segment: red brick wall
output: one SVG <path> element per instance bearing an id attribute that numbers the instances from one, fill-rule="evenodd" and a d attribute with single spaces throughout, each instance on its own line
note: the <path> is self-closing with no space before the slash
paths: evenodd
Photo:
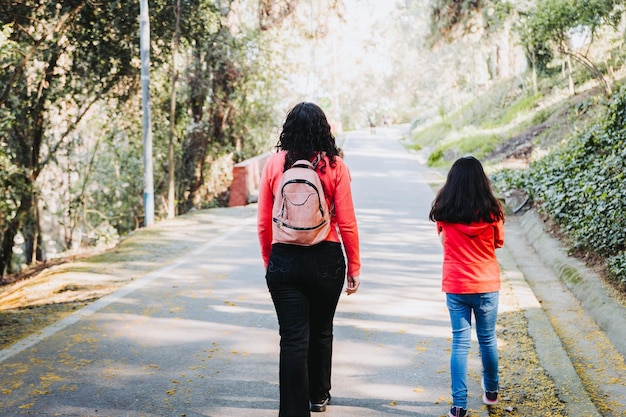
<path id="1" fill-rule="evenodd" d="M 271 152 L 267 152 L 257 156 L 243 161 L 233 166 L 233 179 L 230 186 L 229 207 L 238 206 L 243 206 L 257 201 L 258 195 L 258 190 L 261 176 L 264 165 Z"/>

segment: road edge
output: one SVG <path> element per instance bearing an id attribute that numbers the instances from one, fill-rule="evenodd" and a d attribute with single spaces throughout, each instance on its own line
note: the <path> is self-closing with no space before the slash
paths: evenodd
<path id="1" fill-rule="evenodd" d="M 568 255 L 556 239 L 552 238 L 546 231 L 544 225 L 536 211 L 530 210 L 520 217 L 520 226 L 529 242 L 544 264 L 549 265 L 560 281 L 564 283 L 580 302 L 585 310 L 606 334 L 608 338 L 622 356 L 626 358 L 626 325 L 626 308 L 614 299 L 600 276 L 588 268 L 579 260 Z"/>
<path id="2" fill-rule="evenodd" d="M 602 417 L 598 411 L 589 396 L 567 353 L 549 319 L 528 283 L 526 277 L 519 269 L 515 260 L 510 245 L 506 245 L 498 251 L 498 257 L 503 273 L 511 287 L 527 320 L 528 333 L 533 340 L 540 364 L 554 382 L 558 390 L 560 400 L 564 403 L 569 417 Z M 516 227 L 509 223 L 506 227 Z"/>

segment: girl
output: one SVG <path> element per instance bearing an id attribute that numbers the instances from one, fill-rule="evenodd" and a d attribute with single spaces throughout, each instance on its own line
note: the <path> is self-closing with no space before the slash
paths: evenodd
<path id="1" fill-rule="evenodd" d="M 262 174 L 258 204 L 258 235 L 266 271 L 266 280 L 278 317 L 280 338 L 280 362 L 279 369 L 280 403 L 279 417 L 309 417 L 310 411 L 323 412 L 330 401 L 333 329 L 333 319 L 346 274 L 346 264 L 341 245 L 343 241 L 347 258 L 347 295 L 356 292 L 359 286 L 360 261 L 358 232 L 351 191 L 349 171 L 340 156 L 325 115 L 317 105 L 310 103 L 299 103 L 288 113 L 277 147 L 279 151 L 268 158 Z M 283 172 L 301 159 L 316 162 L 316 170 L 321 179 L 329 208 L 333 207 L 330 232 L 324 241 L 313 246 L 301 246 L 277 242 L 272 235 L 272 209 Z"/>
<path id="2" fill-rule="evenodd" d="M 429 216 L 430 220 L 435 222 L 444 249 L 442 289 L 445 293 L 450 316 L 453 337 L 450 363 L 451 373 L 452 408 L 449 417 L 465 417 L 467 413 L 467 367 L 471 333 L 471 319 L 474 314 L 483 368 L 482 386 L 483 390 L 483 402 L 489 406 L 498 402 L 498 357 L 496 333 L 496 322 L 500 284 L 500 272 L 494 249 L 504 246 L 504 213 L 501 205 L 492 192 L 489 181 L 480 163 L 476 158 L 469 156 L 458 159 L 449 171 L 446 182 L 435 198 Z"/>

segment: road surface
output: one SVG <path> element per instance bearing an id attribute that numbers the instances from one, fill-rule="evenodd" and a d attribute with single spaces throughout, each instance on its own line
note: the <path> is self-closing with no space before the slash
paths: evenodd
<path id="1" fill-rule="evenodd" d="M 256 236 L 254 205 L 241 209 L 222 209 L 219 233 L 198 236 L 198 246 L 181 258 L 101 299 L 16 347 L 0 352 L 0 417 L 25 415 L 34 416 L 75 416 L 268 417 L 278 415 L 278 325 L 266 284 Z M 427 218 L 434 194 L 428 182 L 429 174 L 414 154 L 406 151 L 392 130 L 373 135 L 368 130 L 348 134 L 342 144 L 352 175 L 353 192 L 361 236 L 362 286 L 356 295 L 341 297 L 336 317 L 332 401 L 324 417 L 422 416 L 445 416 L 449 408 L 449 365 L 450 329 L 444 294 L 440 290 L 442 250 L 433 224 Z M 473 354 L 470 358 L 469 399 L 470 415 L 485 417 L 490 414 L 480 401 L 480 362 L 474 340 Z M 516 309 L 519 303 L 541 310 L 522 277 L 511 274 L 517 289 L 501 301 L 502 313 Z M 580 417 L 594 416 L 595 411 L 583 397 Z M 504 253 L 504 269 L 515 268 L 513 259 Z"/>

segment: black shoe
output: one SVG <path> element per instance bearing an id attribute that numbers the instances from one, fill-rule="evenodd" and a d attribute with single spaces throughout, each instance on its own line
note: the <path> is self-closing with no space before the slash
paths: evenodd
<path id="1" fill-rule="evenodd" d="M 484 391 L 482 399 L 483 403 L 487 405 L 494 405 L 498 403 L 498 392 L 496 391 L 486 391 L 484 383 L 484 379 L 481 380 L 481 385 Z"/>
<path id="2" fill-rule="evenodd" d="M 329 403 L 331 399 L 330 393 L 329 395 L 328 393 L 325 399 L 313 402 L 311 402 L 310 409 L 311 412 L 322 412 L 326 411 L 326 408 Z"/>
<path id="3" fill-rule="evenodd" d="M 482 399 L 484 404 L 489 405 L 494 405 L 498 403 L 498 392 L 494 391 L 485 391 Z"/>
<path id="4" fill-rule="evenodd" d="M 455 406 L 451 408 L 449 415 L 449 417 L 466 417 L 467 413 L 467 410 L 463 408 Z"/>

